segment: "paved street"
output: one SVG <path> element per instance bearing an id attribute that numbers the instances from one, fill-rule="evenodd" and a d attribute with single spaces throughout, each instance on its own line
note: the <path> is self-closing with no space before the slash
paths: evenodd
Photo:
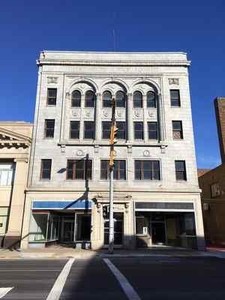
<path id="1" fill-rule="evenodd" d="M 98 257 L 91 259 L 41 260 L 0 260 L 0 299 L 46 299 L 51 300 L 58 299 L 56 295 L 60 295 L 60 299 L 100 299 L 115 300 L 130 299 L 134 300 L 143 299 L 153 300 L 170 299 L 193 299 L 198 300 L 225 299 L 225 260 L 212 257 L 159 257 L 124 257 L 104 258 Z M 3 288 L 13 287 L 6 295 L 1 298 L 1 294 Z"/>

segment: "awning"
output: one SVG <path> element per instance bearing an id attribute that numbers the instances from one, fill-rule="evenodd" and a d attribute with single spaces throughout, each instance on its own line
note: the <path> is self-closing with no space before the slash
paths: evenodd
<path id="1" fill-rule="evenodd" d="M 32 209 L 35 210 L 45 210 L 43 209 L 49 210 L 60 209 L 64 210 L 71 209 L 91 209 L 92 205 L 92 201 L 90 200 L 34 200 L 32 203 Z"/>

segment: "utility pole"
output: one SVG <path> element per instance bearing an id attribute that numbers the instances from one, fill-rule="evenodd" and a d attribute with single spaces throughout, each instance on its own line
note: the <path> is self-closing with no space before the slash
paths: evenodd
<path id="1" fill-rule="evenodd" d="M 114 162 L 116 155 L 114 148 L 114 144 L 117 142 L 116 137 L 116 136 L 118 129 L 116 126 L 115 111 L 116 104 L 114 98 L 112 98 L 112 116 L 111 123 L 110 142 L 110 152 L 109 169 L 110 173 L 109 180 L 109 249 L 108 249 L 110 254 L 113 254 L 114 242 L 114 226 L 113 207 L 113 180 Z"/>

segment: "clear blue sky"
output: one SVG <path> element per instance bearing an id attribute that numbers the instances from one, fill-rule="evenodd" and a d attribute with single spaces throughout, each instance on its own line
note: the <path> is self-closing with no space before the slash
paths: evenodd
<path id="1" fill-rule="evenodd" d="M 214 167 L 220 163 L 220 159 L 213 103 L 213 99 L 217 96 L 225 96 L 225 0 L 190 0 L 186 1 L 178 0 L 162 0 L 158 1 L 146 0 L 141 1 L 127 0 L 115 0 L 111 1 L 95 0 L 78 1 L 74 0 L 2 0 L 0 10 L 0 102 L 0 120 L 16 120 L 33 121 L 37 76 L 37 69 L 35 61 L 38 57 L 41 50 L 94 50 L 113 51 L 112 29 L 116 31 L 116 51 L 185 51 L 192 62 L 190 70 L 190 78 L 194 126 L 198 167 Z"/>

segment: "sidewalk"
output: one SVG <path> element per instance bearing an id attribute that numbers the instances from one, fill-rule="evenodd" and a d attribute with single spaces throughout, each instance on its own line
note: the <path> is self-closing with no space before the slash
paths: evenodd
<path id="1" fill-rule="evenodd" d="M 98 251 L 79 249 L 68 248 L 56 246 L 52 246 L 47 248 L 39 249 L 30 248 L 25 250 L 14 250 L 0 249 L 0 259 L 67 259 L 72 257 L 79 259 L 90 259 L 96 257 L 161 257 L 212 257 L 225 258 L 225 251 L 221 251 L 218 249 L 207 249 L 207 251 L 199 251 L 180 248 L 166 247 L 153 247 L 148 249 L 128 250 L 119 249 L 115 249 L 113 254 L 109 254 L 107 249 L 100 250 Z"/>

